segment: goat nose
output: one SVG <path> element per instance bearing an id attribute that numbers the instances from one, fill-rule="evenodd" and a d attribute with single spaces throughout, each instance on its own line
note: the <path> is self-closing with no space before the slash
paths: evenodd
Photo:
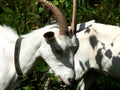
<path id="1" fill-rule="evenodd" d="M 68 78 L 68 81 L 72 84 L 74 84 L 75 80 L 74 78 Z"/>

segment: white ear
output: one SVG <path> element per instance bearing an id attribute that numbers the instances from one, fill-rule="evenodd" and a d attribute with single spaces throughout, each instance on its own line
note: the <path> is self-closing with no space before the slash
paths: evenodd
<path id="1" fill-rule="evenodd" d="M 83 23 L 77 24 L 76 32 L 79 32 L 85 29 L 90 26 L 94 23 L 95 23 L 95 20 L 90 20 L 90 21 Z"/>

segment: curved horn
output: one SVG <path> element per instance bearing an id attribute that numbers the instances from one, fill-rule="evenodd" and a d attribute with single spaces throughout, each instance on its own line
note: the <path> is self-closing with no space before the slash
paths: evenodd
<path id="1" fill-rule="evenodd" d="M 73 35 L 76 34 L 76 25 L 77 21 L 76 23 L 77 17 L 77 13 L 76 15 L 77 11 L 77 1 L 75 0 L 73 0 L 73 12 L 71 25 L 70 31 L 71 30 Z"/>
<path id="2" fill-rule="evenodd" d="M 60 30 L 59 33 L 61 35 L 68 35 L 68 28 L 66 20 L 64 16 L 58 8 L 50 2 L 46 0 L 37 0 L 40 2 L 44 3 L 53 13 L 54 14 L 59 25 Z"/>

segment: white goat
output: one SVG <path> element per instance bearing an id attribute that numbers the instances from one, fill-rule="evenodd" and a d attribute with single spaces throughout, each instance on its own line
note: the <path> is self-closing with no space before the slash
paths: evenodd
<path id="1" fill-rule="evenodd" d="M 41 2 L 45 3 L 46 6 L 54 13 L 59 24 L 59 27 L 55 28 L 57 26 L 55 25 L 46 26 L 40 29 L 38 29 L 26 35 L 19 36 L 21 37 L 19 38 L 18 35 L 10 27 L 4 26 L 0 26 L 0 71 L 0 90 L 14 90 L 14 89 L 19 82 L 18 82 L 17 78 L 19 75 L 26 74 L 31 71 L 31 70 L 37 61 L 36 58 L 39 57 L 45 60 L 45 61 L 51 68 L 56 75 L 64 82 L 68 85 L 71 85 L 75 77 L 74 66 L 73 68 L 74 60 L 74 55 L 77 49 L 78 44 L 76 36 L 68 31 L 68 27 L 67 27 L 65 18 L 59 10 L 59 9 L 49 2 L 45 0 L 38 0 Z M 20 52 L 19 50 L 14 50 L 16 45 L 16 49 L 19 48 L 20 48 Z M 15 61 L 14 58 L 14 54 L 15 53 Z M 21 40 L 21 44 L 20 43 L 19 39 L 20 40 Z M 19 53 L 17 55 L 15 52 Z M 22 40 L 21 38 L 22 36 Z M 17 40 L 17 44 L 16 42 Z"/>
<path id="2" fill-rule="evenodd" d="M 120 69 L 119 71 L 120 65 L 120 41 L 120 27 L 116 26 L 103 24 L 97 23 L 92 23 L 95 21 L 90 21 L 88 26 L 88 22 L 86 23 L 78 24 L 77 27 L 77 37 L 79 40 L 79 46 L 78 50 L 75 55 L 74 60 L 75 60 L 75 64 L 76 80 L 80 79 L 80 82 L 77 88 L 79 90 L 89 90 L 90 87 L 94 81 L 97 77 L 98 76 L 98 72 L 102 74 L 106 74 L 118 79 L 120 79 Z M 83 27 L 83 26 L 87 24 L 88 27 L 86 28 Z M 84 30 L 81 30 L 81 27 L 82 29 L 84 28 Z"/>

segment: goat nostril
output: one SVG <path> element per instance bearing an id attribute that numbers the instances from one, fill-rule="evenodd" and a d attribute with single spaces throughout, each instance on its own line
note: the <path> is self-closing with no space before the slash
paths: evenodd
<path id="1" fill-rule="evenodd" d="M 74 83 L 75 79 L 73 78 L 68 78 L 68 80 L 71 84 Z"/>

